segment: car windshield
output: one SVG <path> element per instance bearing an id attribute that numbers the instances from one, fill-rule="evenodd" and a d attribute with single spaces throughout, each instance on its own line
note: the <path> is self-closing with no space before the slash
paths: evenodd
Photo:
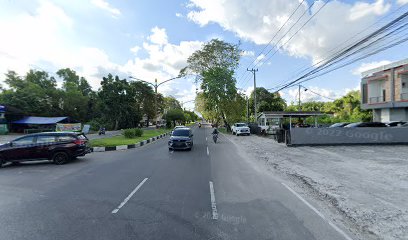
<path id="1" fill-rule="evenodd" d="M 244 127 L 248 126 L 244 123 L 241 123 L 237 124 L 237 127 Z"/>
<path id="2" fill-rule="evenodd" d="M 190 131 L 186 129 L 177 129 L 175 130 L 174 130 L 172 135 L 175 136 L 183 136 L 187 137 L 190 136 Z"/>

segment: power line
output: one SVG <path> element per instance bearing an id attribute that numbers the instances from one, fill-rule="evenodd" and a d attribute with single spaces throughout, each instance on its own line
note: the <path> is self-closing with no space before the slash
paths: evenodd
<path id="1" fill-rule="evenodd" d="M 276 49 L 271 56 L 269 56 L 267 60 L 262 62 L 268 62 L 280 49 L 291 41 L 300 31 L 327 5 L 328 1 L 325 1 L 323 5 L 298 29 L 287 41 L 278 47 Z M 281 37 L 277 43 L 279 43 L 290 31 L 300 20 L 304 15 L 307 12 L 311 9 L 315 2 L 314 1 L 297 20 L 287 32 Z M 266 53 L 265 57 L 274 49 L 272 48 Z M 261 60 L 253 66 L 255 67 L 258 65 Z"/>
<path id="2" fill-rule="evenodd" d="M 367 36 L 352 45 L 341 51 L 336 53 L 335 56 L 330 59 L 302 76 L 286 84 L 278 89 L 278 91 L 284 89 L 293 85 L 302 80 L 310 80 L 318 76 L 320 76 L 323 74 L 317 75 L 317 73 L 322 71 L 360 52 L 365 51 L 371 48 L 385 39 L 391 36 L 402 32 L 406 28 L 407 24 L 402 23 L 408 17 L 408 12 L 406 12 L 400 16 Z M 362 56 L 338 67 L 330 71 L 326 71 L 324 74 L 335 70 L 372 55 L 385 50 L 391 47 L 398 45 L 407 40 L 405 38 L 398 41 L 387 44 L 383 47 L 381 47 Z M 370 40 L 374 39 L 374 41 Z"/>
<path id="3" fill-rule="evenodd" d="M 257 55 L 253 60 L 247 67 L 248 69 L 256 60 L 266 49 L 273 41 L 275 38 L 283 28 L 289 21 L 292 17 L 297 11 L 302 4 L 303 4 L 305 0 L 302 0 L 296 8 L 288 18 L 280 27 L 278 30 L 274 35 L 270 41 L 265 46 L 261 51 L 261 52 L 257 54 Z M 239 81 L 247 72 L 248 71 L 243 71 L 243 73 L 240 78 Z"/>

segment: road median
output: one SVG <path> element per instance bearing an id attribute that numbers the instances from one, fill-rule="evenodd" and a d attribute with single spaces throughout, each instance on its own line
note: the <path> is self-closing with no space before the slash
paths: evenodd
<path id="1" fill-rule="evenodd" d="M 106 138 L 99 139 L 95 139 L 91 140 L 91 148 L 93 152 L 102 152 L 109 151 L 124 150 L 131 149 L 143 146 L 149 143 L 151 143 L 168 135 L 172 131 L 168 129 L 156 129 L 154 130 L 146 130 L 141 137 L 129 138 L 122 136 L 117 136 Z"/>

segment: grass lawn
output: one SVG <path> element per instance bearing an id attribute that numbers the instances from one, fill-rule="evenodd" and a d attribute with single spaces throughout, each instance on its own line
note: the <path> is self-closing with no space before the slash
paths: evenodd
<path id="1" fill-rule="evenodd" d="M 227 129 L 225 128 L 218 128 L 218 130 L 222 133 L 227 134 Z"/>
<path id="2" fill-rule="evenodd" d="M 128 145 L 137 143 L 141 141 L 149 139 L 149 138 L 157 136 L 171 131 L 172 130 L 166 129 L 157 129 L 153 130 L 144 130 L 143 132 L 143 136 L 130 139 L 126 138 L 122 135 L 108 138 L 94 139 L 90 141 L 92 147 L 108 147 L 122 145 Z"/>

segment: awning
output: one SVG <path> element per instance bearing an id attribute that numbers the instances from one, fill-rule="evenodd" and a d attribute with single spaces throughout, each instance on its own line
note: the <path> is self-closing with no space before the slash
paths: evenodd
<path id="1" fill-rule="evenodd" d="M 67 117 L 35 117 L 29 116 L 31 117 L 26 117 L 22 119 L 12 122 L 14 124 L 23 124 L 40 125 L 46 125 L 55 124 L 65 120 L 69 118 Z"/>

